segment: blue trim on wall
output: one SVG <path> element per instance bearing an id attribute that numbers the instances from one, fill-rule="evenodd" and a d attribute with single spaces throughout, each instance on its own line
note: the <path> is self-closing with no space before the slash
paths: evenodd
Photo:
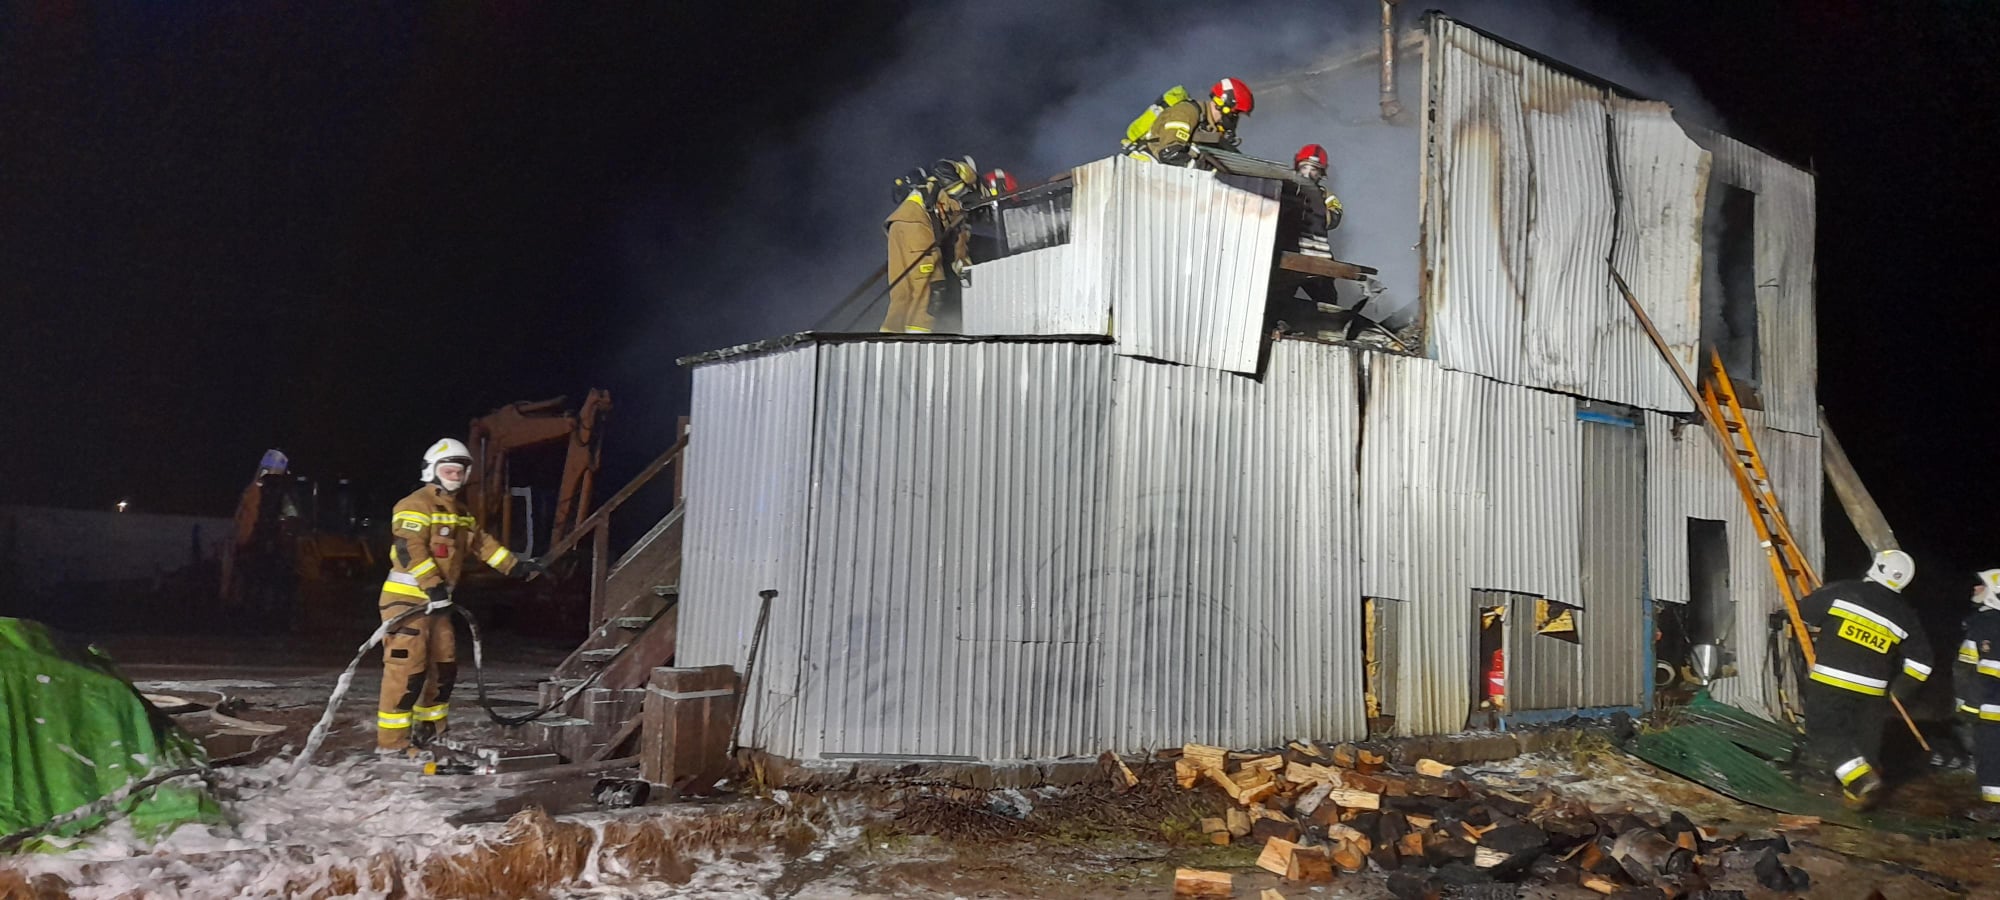
<path id="1" fill-rule="evenodd" d="M 1637 429 L 1638 425 L 1634 420 L 1594 410 L 1578 410 L 1574 413 L 1577 420 L 1620 427 Z"/>

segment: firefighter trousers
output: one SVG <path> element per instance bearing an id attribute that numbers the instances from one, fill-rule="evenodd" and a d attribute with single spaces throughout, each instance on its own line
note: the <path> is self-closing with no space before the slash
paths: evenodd
<path id="1" fill-rule="evenodd" d="M 383 638 L 384 669 L 378 707 L 378 748 L 401 749 L 411 745 L 412 728 L 426 722 L 433 733 L 443 733 L 457 672 L 455 627 L 449 612 L 420 614 L 407 620 Z M 422 603 L 411 603 L 410 598 L 385 593 L 379 605 L 381 621 L 388 621 Z"/>
<path id="2" fill-rule="evenodd" d="M 1980 719 L 1973 724 L 1975 768 L 1980 787 L 1981 800 L 1990 803 L 2000 803 L 2000 721 Z"/>
<path id="3" fill-rule="evenodd" d="M 927 222 L 891 222 L 887 228 L 888 256 L 887 277 L 891 279 L 889 309 L 880 330 L 887 333 L 931 333 L 935 327 L 930 307 L 934 284 L 942 278 L 934 231 Z"/>
<path id="4" fill-rule="evenodd" d="M 1809 763 L 1830 775 L 1845 788 L 1874 772 L 1882 744 L 1884 723 L 1888 712 L 1888 702 L 1886 696 L 1871 696 L 1809 680 L 1803 688 Z"/>

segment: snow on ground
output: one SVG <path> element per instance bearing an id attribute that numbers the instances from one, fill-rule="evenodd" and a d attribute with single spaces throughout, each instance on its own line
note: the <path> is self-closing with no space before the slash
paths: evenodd
<path id="1" fill-rule="evenodd" d="M 418 776 L 410 769 L 399 773 L 366 759 L 309 769 L 290 782 L 281 781 L 290 759 L 275 759 L 255 767 L 217 770 L 215 787 L 234 826 L 184 825 L 150 847 L 123 820 L 84 838 L 63 852 L 28 856 L 16 861 L 29 874 L 53 873 L 71 884 L 75 898 L 111 898 L 144 885 L 166 897 L 276 897 L 302 893 L 295 886 L 326 882 L 329 868 L 387 852 L 419 864 L 435 852 L 464 842 L 498 826 L 455 829 L 443 824 L 449 815 L 496 800 L 497 790 L 470 790 L 448 794 L 410 789 Z"/>
<path id="2" fill-rule="evenodd" d="M 361 873 L 359 897 L 388 897 L 400 887 L 418 897 L 415 874 L 437 855 L 477 860 L 479 848 L 502 844 L 506 823 L 449 826 L 449 816 L 504 801 L 511 792 L 473 778 L 454 788 L 455 779 L 426 779 L 407 766 L 364 759 L 306 768 L 295 780 L 283 780 L 292 760 L 286 755 L 253 767 L 217 770 L 215 790 L 233 824 L 225 826 L 184 825 L 155 844 L 140 839 L 127 822 L 117 822 L 58 851 L 9 859 L 24 876 L 56 875 L 78 900 L 113 900 L 134 895 L 175 899 L 308 897 L 339 884 L 342 873 Z M 859 841 L 861 829 L 851 824 L 822 827 L 808 853 L 788 859 L 760 840 L 755 852 L 730 852 L 730 846 L 680 848 L 692 878 L 676 885 L 648 880 L 606 842 L 607 824 L 652 821 L 671 833 L 723 812 L 742 812 L 744 807 L 675 806 L 564 816 L 559 821 L 589 829 L 595 836 L 579 876 L 556 890 L 559 898 L 759 897 L 794 864 L 807 866 Z M 369 885 L 366 873 L 371 870 L 402 872 Z M 809 895 L 829 898 L 857 896 L 843 891 L 823 890 Z M 371 867 L 370 860 L 395 859 L 394 867 Z"/>

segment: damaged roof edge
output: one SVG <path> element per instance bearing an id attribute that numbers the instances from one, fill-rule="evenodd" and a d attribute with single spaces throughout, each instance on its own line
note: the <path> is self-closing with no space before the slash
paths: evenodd
<path id="1" fill-rule="evenodd" d="M 1430 9 L 1425 12 L 1420 20 L 1427 29 L 1432 20 L 1441 20 L 1451 22 L 1492 40 L 1507 48 L 1585 82 L 1617 93 L 1630 99 L 1657 102 L 1668 102 L 1657 98 L 1646 95 L 1602 76 L 1556 58 L 1506 37 L 1436 9 Z"/>
<path id="2" fill-rule="evenodd" d="M 806 331 L 686 356 L 676 359 L 677 366 L 688 367 L 775 352 L 806 344 L 858 343 L 875 341 L 929 343 L 1079 343 L 1102 344 L 1114 343 L 1113 339 L 1104 335 L 1084 334 L 1062 335 L 972 335 L 950 334 L 901 334 L 874 332 L 826 332 Z"/>
<path id="3" fill-rule="evenodd" d="M 1421 21 L 1426 29 L 1433 19 L 1448 21 L 1479 34 L 1523 55 L 1571 76 L 1634 100 L 1663 103 L 1673 110 L 1675 120 L 1690 137 L 1699 140 L 1695 132 L 1702 131 L 1729 138 L 1772 159 L 1809 174 L 1817 175 L 1812 166 L 1772 152 L 1761 146 L 1731 135 L 1712 124 L 1696 120 L 1678 105 L 1660 98 L 1649 96 L 1626 86 L 1466 21 L 1436 9 L 1424 12 Z"/>

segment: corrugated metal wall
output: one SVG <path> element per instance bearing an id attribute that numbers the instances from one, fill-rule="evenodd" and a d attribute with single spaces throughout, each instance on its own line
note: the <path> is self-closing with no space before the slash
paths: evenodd
<path id="1" fill-rule="evenodd" d="M 1815 183 L 1812 175 L 1726 136 L 1699 129 L 1689 129 L 1696 140 L 1714 154 L 1713 176 L 1721 182 L 1755 193 L 1754 275 L 1757 288 L 1760 389 L 1769 426 L 1798 434 L 1817 435 L 1817 353 L 1815 315 Z"/>
<path id="2" fill-rule="evenodd" d="M 698 369 L 692 386 L 681 587 L 682 602 L 676 659 L 681 666 L 743 665 L 757 617 L 760 589 L 778 589 L 754 690 L 747 692 L 745 741 L 787 754 L 797 749 L 791 730 L 799 657 L 780 648 L 796 648 L 807 595 L 803 589 L 818 346 L 809 344 L 772 353 L 711 363 Z"/>
<path id="3" fill-rule="evenodd" d="M 1429 162 L 1425 174 L 1425 256 L 1430 275 L 1425 298 L 1429 354 L 1448 367 L 1514 383 L 1668 411 L 1691 408 L 1612 284 L 1605 264 L 1615 242 L 1641 304 L 1670 340 L 1685 341 L 1699 329 L 1699 308 L 1687 302 L 1686 285 L 1699 284 L 1699 203 L 1667 212 L 1667 207 L 1699 194 L 1699 152 L 1682 133 L 1657 128 L 1662 108 L 1616 102 L 1605 89 L 1569 76 L 1449 19 L 1432 17 Z M 1634 195 L 1616 203 L 1614 177 L 1633 182 Z M 1693 230 L 1670 227 L 1687 214 L 1696 217 Z"/>
<path id="4" fill-rule="evenodd" d="M 1475 605 L 1503 605 L 1507 608 L 1505 626 L 1506 636 L 1507 709 L 1521 711 L 1572 709 L 1581 706 L 1582 645 L 1558 637 L 1538 633 L 1537 606 L 1540 598 L 1503 592 L 1475 592 Z M 1587 619 L 1579 623 L 1579 633 L 1594 626 L 1594 620 Z"/>
<path id="5" fill-rule="evenodd" d="M 1579 628 L 1582 656 L 1580 703 L 1586 707 L 1641 706 L 1645 702 L 1649 676 L 1645 663 L 1651 643 L 1650 615 L 1643 582 L 1646 517 L 1646 445 L 1634 419 L 1629 426 L 1580 419 L 1582 474 L 1580 533 L 1581 587 L 1587 612 L 1582 614 Z"/>
<path id="6" fill-rule="evenodd" d="M 1255 373 L 1259 357 L 1279 207 L 1277 182 L 1157 165 L 1119 157 L 1110 160 L 1110 179 L 1079 183 L 1077 201 L 1081 208 L 1087 192 L 1110 186 L 1107 220 L 1110 226 L 1111 304 L 1121 353 L 1228 371 Z M 1084 218 L 1077 221 L 1076 241 L 1083 242 Z"/>
<path id="7" fill-rule="evenodd" d="M 1734 617 L 1727 644 L 1737 654 L 1739 677 L 1720 680 L 1713 690 L 1717 698 L 1773 717 L 1779 713 L 1765 646 L 1770 614 L 1783 609 L 1777 586 L 1740 494 L 1716 444 L 1699 425 L 1685 425 L 1676 440 L 1672 417 L 1647 413 L 1648 518 L 1648 581 L 1655 598 L 1684 604 L 1689 598 L 1687 518 L 1717 519 L 1726 523 Z M 1822 483 L 1818 438 L 1784 432 L 1766 426 L 1762 415 L 1752 410 L 1747 414 L 1786 517 L 1809 561 L 1817 568 L 1822 565 L 1823 543 L 1821 528 Z"/>
<path id="8" fill-rule="evenodd" d="M 1111 458 L 1110 546 L 1116 563 L 1107 586 L 1106 711 L 1111 746 L 1136 749 L 1196 740 L 1228 746 L 1268 746 L 1300 735 L 1365 735 L 1355 456 L 1359 440 L 1353 351 L 1319 344 L 1279 341 L 1262 382 L 1212 370 L 1120 358 L 1113 405 L 1117 450 Z"/>
<path id="9" fill-rule="evenodd" d="M 1085 288 L 1086 279 L 1077 269 L 1076 245 L 1063 244 L 978 264 L 971 269 L 971 284 L 964 289 L 964 333 L 979 335 L 1072 335 L 1109 333 L 1108 310 L 1102 306 L 1102 294 Z"/>
<path id="10" fill-rule="evenodd" d="M 1095 578 L 1104 569 L 1099 514 L 1103 507 L 1112 355 L 1107 344 L 863 342 L 828 345 L 823 349 L 809 591 L 813 606 L 807 630 L 799 745 L 807 755 L 881 754 L 1010 758 L 1076 754 L 1102 745 L 1099 717 L 1101 639 Z"/>
<path id="11" fill-rule="evenodd" d="M 1365 441 L 1362 450 L 1363 592 L 1400 601 L 1397 731 L 1406 734 L 1442 733 L 1461 728 L 1470 706 L 1476 618 L 1472 589 L 1505 590 L 1585 606 L 1579 579 L 1579 438 L 1572 399 L 1441 368 L 1423 359 L 1377 355 L 1368 357 Z"/>
<path id="12" fill-rule="evenodd" d="M 757 742 L 773 752 L 805 757 L 879 754 L 997 759 L 1073 755 L 1199 740 L 1253 747 L 1305 735 L 1352 739 L 1364 735 L 1355 465 L 1358 431 L 1353 350 L 1295 341 L 1277 344 L 1265 379 L 1118 357 L 1112 345 L 1039 342 L 862 341 L 801 346 L 777 354 L 706 364 L 696 371 L 696 412 L 719 425 L 697 430 L 690 491 L 685 661 L 741 663 L 759 587 L 781 589 L 760 668 L 768 702 L 756 712 Z M 764 559 L 802 569 L 802 579 L 773 576 Z M 809 478 L 803 450 L 807 431 L 815 436 Z M 720 502 L 727 495 L 783 502 Z"/>
<path id="13" fill-rule="evenodd" d="M 1612 96 L 1609 101 L 1613 119 L 1619 222 L 1612 260 L 1655 326 L 1689 373 L 1697 372 L 1700 319 L 1703 214 L 1711 163 L 1710 155 L 1681 130 L 1666 104 Z M 1620 385 L 1629 386 L 1634 405 L 1665 412 L 1692 412 L 1693 405 L 1620 295 L 1612 297 L 1615 307 L 1594 336 L 1600 370 L 1585 395 L 1595 397 L 1617 393 Z"/>

